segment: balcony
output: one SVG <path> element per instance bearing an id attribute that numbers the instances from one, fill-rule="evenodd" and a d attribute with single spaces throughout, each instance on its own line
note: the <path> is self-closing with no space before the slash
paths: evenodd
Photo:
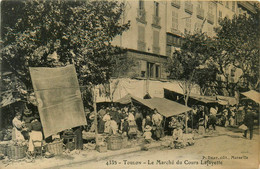
<path id="1" fill-rule="evenodd" d="M 180 8 L 180 1 L 178 0 L 172 0 L 171 5 L 177 8 Z"/>
<path id="2" fill-rule="evenodd" d="M 207 14 L 207 19 L 208 23 L 213 24 L 214 24 L 214 15 L 210 13 Z"/>
<path id="3" fill-rule="evenodd" d="M 146 13 L 144 9 L 137 9 L 137 16 L 136 20 L 139 22 L 146 24 L 147 23 L 146 20 Z"/>
<path id="4" fill-rule="evenodd" d="M 160 47 L 154 46 L 153 47 L 153 53 L 158 54 L 160 54 Z"/>
<path id="5" fill-rule="evenodd" d="M 202 19 L 203 21 L 204 17 L 204 10 L 202 8 L 198 7 L 197 8 L 197 18 Z"/>
<path id="6" fill-rule="evenodd" d="M 160 29 L 161 28 L 160 24 L 160 20 L 161 18 L 157 16 L 154 15 L 153 18 L 152 26 Z"/>
<path id="7" fill-rule="evenodd" d="M 146 43 L 138 40 L 138 45 L 137 43 L 138 46 L 137 47 L 139 51 L 146 51 Z"/>
<path id="8" fill-rule="evenodd" d="M 185 2 L 185 12 L 189 13 L 190 14 L 194 13 L 193 12 L 193 4 L 190 2 Z"/>

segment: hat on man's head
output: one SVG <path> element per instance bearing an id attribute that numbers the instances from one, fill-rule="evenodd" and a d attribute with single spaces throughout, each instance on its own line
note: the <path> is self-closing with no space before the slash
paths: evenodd
<path id="1" fill-rule="evenodd" d="M 145 130 L 146 131 L 151 131 L 152 129 L 153 128 L 149 125 L 146 125 Z"/>
<path id="2" fill-rule="evenodd" d="M 32 111 L 28 109 L 25 109 L 24 112 L 25 115 L 31 115 L 32 113 Z"/>
<path id="3" fill-rule="evenodd" d="M 176 128 L 181 128 L 183 126 L 179 123 L 178 122 L 176 126 L 178 127 Z"/>

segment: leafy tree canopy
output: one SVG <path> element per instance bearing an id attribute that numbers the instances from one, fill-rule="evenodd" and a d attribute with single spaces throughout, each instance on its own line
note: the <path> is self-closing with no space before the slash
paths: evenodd
<path id="1" fill-rule="evenodd" d="M 167 65 L 167 70 L 170 74 L 170 79 L 180 80 L 183 82 L 182 87 L 186 88 L 184 92 L 189 92 L 193 84 L 197 84 L 204 89 L 210 83 L 215 80 L 215 67 L 210 60 L 212 52 L 215 49 L 212 47 L 213 43 L 212 39 L 207 37 L 204 33 L 197 33 L 192 35 L 186 34 L 183 40 L 184 42 L 179 50 L 177 50 L 173 53 L 173 57 L 168 60 Z"/>
<path id="2" fill-rule="evenodd" d="M 224 70 L 230 63 L 237 68 L 241 69 L 243 71 L 243 75 L 241 76 L 239 81 L 236 82 L 238 87 L 247 88 L 255 88 L 257 83 L 259 83 L 259 45 L 260 45 L 259 41 L 260 37 L 259 30 L 259 13 L 259 8 L 256 7 L 257 14 L 245 15 L 241 15 L 235 16 L 231 19 L 225 18 L 219 22 L 220 26 L 215 29 L 216 33 L 215 44 L 216 51 L 214 55 L 214 60 L 218 65 L 219 69 L 219 73 L 223 75 L 227 78 L 228 74 Z M 243 81 L 243 83 L 239 82 Z"/>
<path id="3" fill-rule="evenodd" d="M 130 23 L 122 24 L 119 21 L 124 8 L 124 4 L 113 1 L 73 1 L 57 0 L 53 1 L 37 0 L 27 0 L 23 1 L 2 1 L 1 5 L 3 17 L 2 28 L 2 37 L 4 47 L 2 51 L 2 62 L 5 64 L 26 84 L 27 88 L 31 88 L 31 82 L 28 67 L 48 67 L 62 66 L 68 64 L 75 64 L 80 85 L 99 84 L 107 82 L 111 75 L 111 68 L 115 59 L 110 59 L 117 54 L 123 51 L 119 48 L 111 46 L 111 42 L 115 36 L 119 35 L 129 28 Z"/>

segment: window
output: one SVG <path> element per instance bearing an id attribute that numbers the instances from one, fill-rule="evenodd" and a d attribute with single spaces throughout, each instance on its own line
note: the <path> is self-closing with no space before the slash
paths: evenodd
<path id="1" fill-rule="evenodd" d="M 176 11 L 172 11 L 172 27 L 173 29 L 178 30 L 178 13 Z"/>
<path id="2" fill-rule="evenodd" d="M 158 2 L 154 2 L 155 12 L 155 16 L 158 17 L 159 17 L 159 3 Z"/>
<path id="3" fill-rule="evenodd" d="M 150 78 L 148 77 L 153 78 L 154 76 L 154 63 L 147 62 L 147 74 L 148 76 L 146 77 Z"/>
<path id="4" fill-rule="evenodd" d="M 201 30 L 201 28 L 202 24 L 198 22 L 196 23 L 195 24 L 195 31 L 200 32 Z"/>
<path id="5" fill-rule="evenodd" d="M 212 2 L 209 2 L 208 5 L 208 13 L 213 14 L 213 6 Z"/>
<path id="6" fill-rule="evenodd" d="M 142 26 L 138 26 L 138 40 L 142 42 L 145 42 L 145 28 Z"/>
<path id="7" fill-rule="evenodd" d="M 139 9 L 142 10 L 144 9 L 144 0 L 139 0 Z"/>
<path id="8" fill-rule="evenodd" d="M 138 50 L 142 51 L 146 51 L 145 35 L 145 27 L 141 26 L 138 26 L 138 39 L 137 46 Z"/>
<path id="9" fill-rule="evenodd" d="M 161 66 L 157 65 L 155 67 L 155 77 L 158 78 L 160 77 L 160 67 Z"/>
<path id="10" fill-rule="evenodd" d="M 201 1 L 198 1 L 198 8 L 200 8 L 201 9 L 203 5 Z"/>
<path id="11" fill-rule="evenodd" d="M 229 8 L 229 1 L 226 1 L 226 7 Z"/>
<path id="12" fill-rule="evenodd" d="M 172 51 L 171 50 L 172 46 L 171 48 L 171 45 L 167 45 L 166 48 L 166 54 L 167 56 L 171 56 Z"/>
<path id="13" fill-rule="evenodd" d="M 219 11 L 219 19 L 222 19 L 222 11 Z"/>
<path id="14" fill-rule="evenodd" d="M 186 30 L 189 32 L 191 32 L 191 18 L 186 18 Z"/>
<path id="15" fill-rule="evenodd" d="M 153 46 L 155 47 L 159 47 L 159 31 L 153 31 Z"/>
<path id="16" fill-rule="evenodd" d="M 235 11 L 235 1 L 232 1 L 232 11 Z"/>

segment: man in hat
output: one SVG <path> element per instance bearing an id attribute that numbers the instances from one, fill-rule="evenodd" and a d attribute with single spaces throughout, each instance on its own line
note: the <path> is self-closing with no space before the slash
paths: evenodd
<path id="1" fill-rule="evenodd" d="M 254 114 L 252 110 L 252 107 L 250 106 L 248 106 L 245 112 L 246 112 L 244 120 L 244 124 L 248 127 L 248 129 L 244 131 L 244 137 L 247 138 L 247 133 L 249 129 L 250 137 L 250 141 L 253 137 L 253 132 L 254 118 Z"/>
<path id="2" fill-rule="evenodd" d="M 152 116 L 152 121 L 154 126 L 156 126 L 156 128 L 154 132 L 154 136 L 156 140 L 159 140 L 162 136 L 163 138 L 163 133 L 164 135 L 163 130 L 162 123 L 163 117 L 158 113 L 157 109 L 154 109 L 154 114 Z"/>

